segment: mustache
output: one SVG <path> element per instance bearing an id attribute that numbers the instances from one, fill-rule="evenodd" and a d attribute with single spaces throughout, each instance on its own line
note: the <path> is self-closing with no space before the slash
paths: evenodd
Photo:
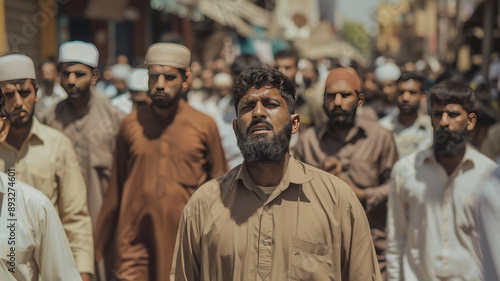
<path id="1" fill-rule="evenodd" d="M 250 132 L 250 130 L 254 125 L 263 124 L 264 124 L 268 126 L 272 129 L 274 130 L 274 126 L 270 123 L 264 120 L 260 121 L 252 121 L 246 129 L 247 136 Z"/>
<path id="2" fill-rule="evenodd" d="M 434 134 L 435 138 L 435 142 L 439 143 L 443 143 L 449 141 L 456 143 L 462 140 L 462 134 L 456 132 L 451 130 L 447 127 L 444 127 L 437 129 Z"/>
<path id="3" fill-rule="evenodd" d="M 171 96 L 170 94 L 165 92 L 164 90 L 159 90 L 161 91 L 157 91 L 153 93 L 151 93 L 151 97 L 154 97 L 161 96 L 170 98 Z"/>
<path id="4" fill-rule="evenodd" d="M 336 115 L 346 115 L 349 113 L 341 108 L 343 107 L 338 106 L 335 106 L 331 111 L 331 114 Z"/>

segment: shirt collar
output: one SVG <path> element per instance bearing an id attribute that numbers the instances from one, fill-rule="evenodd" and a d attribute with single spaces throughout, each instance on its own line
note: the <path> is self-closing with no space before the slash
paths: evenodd
<path id="1" fill-rule="evenodd" d="M 313 179 L 312 176 L 307 174 L 305 169 L 303 165 L 298 161 L 291 156 L 290 156 L 286 170 L 284 175 L 277 187 L 281 191 L 285 190 L 291 183 L 296 184 L 302 184 L 307 182 Z M 232 189 L 237 181 L 241 180 L 245 186 L 249 189 L 254 190 L 261 190 L 252 180 L 247 167 L 247 162 L 244 160 L 231 186 Z"/>
<path id="2" fill-rule="evenodd" d="M 467 168 L 473 168 L 475 165 L 475 160 L 472 154 L 473 149 L 469 143 L 466 144 L 466 149 L 463 157 L 458 167 Z M 418 164 L 429 163 L 429 162 L 438 163 L 435 157 L 434 152 L 434 147 L 432 146 L 423 152 L 422 157 L 417 157 L 417 159 L 416 160 Z"/>
<path id="3" fill-rule="evenodd" d="M 41 141 L 43 144 L 44 140 L 42 135 L 40 132 L 40 123 L 35 115 L 34 117 L 33 115 L 33 120 L 30 132 L 28 136 L 28 138 L 35 137 Z"/>

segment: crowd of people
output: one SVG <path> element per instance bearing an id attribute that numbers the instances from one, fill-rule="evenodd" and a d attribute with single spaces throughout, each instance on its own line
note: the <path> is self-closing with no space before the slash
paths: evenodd
<path id="1" fill-rule="evenodd" d="M 72 41 L 61 44 L 57 60 L 44 60 L 38 67 L 24 54 L 11 54 L 0 57 L 0 83 L 2 111 L 0 122 L 0 247 L 0 280 L 13 280 L 121 280 L 500 280 L 500 245 L 497 240 L 500 228 L 499 187 L 500 128 L 498 106 L 500 62 L 492 62 L 488 78 L 476 72 L 461 73 L 431 60 L 399 63 L 380 56 L 368 68 L 346 59 L 307 60 L 290 48 L 276 52 L 274 65 L 263 65 L 255 54 L 242 54 L 229 61 L 223 59 L 202 63 L 192 59 L 190 49 L 175 43 L 155 43 L 148 48 L 143 64 L 131 66 L 123 55 L 112 65 L 99 65 L 99 50 L 91 43 Z"/>

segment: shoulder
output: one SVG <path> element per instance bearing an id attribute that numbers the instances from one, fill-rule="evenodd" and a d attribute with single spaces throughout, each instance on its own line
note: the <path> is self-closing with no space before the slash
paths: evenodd
<path id="1" fill-rule="evenodd" d="M 363 121 L 358 123 L 359 127 L 361 127 L 366 133 L 368 138 L 387 139 L 392 139 L 393 137 L 391 132 L 387 129 L 382 126 L 377 122 L 367 122 Z"/>
<path id="2" fill-rule="evenodd" d="M 486 171 L 491 172 L 497 168 L 498 164 L 496 163 L 491 159 L 474 148 L 470 145 L 468 147 L 469 151 L 467 152 L 470 153 L 470 157 L 474 162 L 474 166 L 480 171 Z"/>
<path id="3" fill-rule="evenodd" d="M 305 163 L 297 160 L 298 166 L 303 169 L 304 173 L 313 179 L 302 185 L 305 187 L 309 186 L 312 192 L 315 194 L 319 201 L 321 201 L 325 204 L 328 204 L 325 200 L 329 200 L 329 203 L 341 207 L 345 203 L 349 203 L 346 206 L 357 200 L 357 199 L 351 187 L 343 180 L 325 171 Z"/>
<path id="4" fill-rule="evenodd" d="M 49 145 L 54 145 L 58 147 L 61 145 L 68 145 L 72 147 L 73 145 L 69 138 L 63 133 L 47 125 L 39 123 L 39 129 L 38 127 L 39 133 L 40 133 L 42 138 L 46 139 L 46 141 L 50 142 Z"/>
<path id="5" fill-rule="evenodd" d="M 120 122 L 126 114 L 122 111 L 116 107 L 112 105 L 110 100 L 102 93 L 97 90 L 94 89 L 92 92 L 94 101 L 93 102 L 93 106 L 99 108 L 101 112 L 112 117 L 115 121 Z"/>
<path id="6" fill-rule="evenodd" d="M 392 130 L 394 126 L 393 124 L 394 120 L 392 116 L 390 115 L 388 115 L 378 120 L 378 125 L 388 130 Z"/>

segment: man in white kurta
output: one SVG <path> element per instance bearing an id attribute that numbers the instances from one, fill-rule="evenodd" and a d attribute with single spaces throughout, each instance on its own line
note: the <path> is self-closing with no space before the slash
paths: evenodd
<path id="1" fill-rule="evenodd" d="M 483 280 L 481 255 L 476 227 L 478 221 L 476 213 L 476 202 L 481 189 L 481 184 L 497 166 L 494 162 L 465 142 L 464 136 L 474 128 L 476 116 L 472 111 L 473 93 L 468 86 L 452 83 L 439 83 L 430 89 L 432 112 L 432 123 L 434 130 L 434 146 L 429 149 L 416 152 L 398 161 L 394 166 L 391 178 L 391 190 L 389 195 L 387 227 L 388 238 L 387 243 L 387 264 L 388 280 L 422 281 L 439 280 L 453 280 L 474 281 Z"/>
<path id="2" fill-rule="evenodd" d="M 44 194 L 32 187 L 17 180 L 13 169 L 8 175 L 0 172 L 0 279 L 4 281 L 27 280 L 34 281 L 39 280 L 39 275 L 44 280 L 56 281 L 61 280 L 81 280 L 65 233 L 57 213 L 51 202 Z"/>

